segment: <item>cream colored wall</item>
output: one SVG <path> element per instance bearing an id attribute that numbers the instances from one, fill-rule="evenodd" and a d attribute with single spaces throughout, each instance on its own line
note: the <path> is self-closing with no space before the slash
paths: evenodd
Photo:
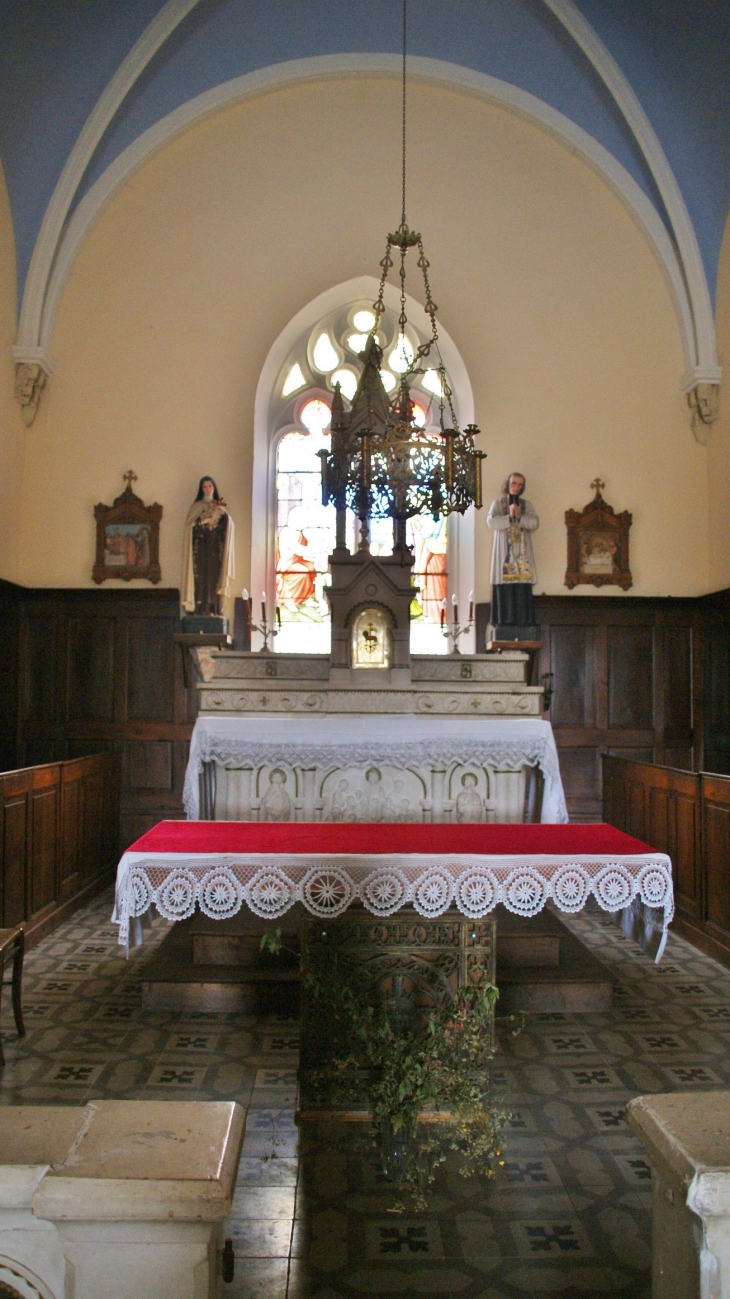
<path id="1" fill-rule="evenodd" d="M 708 451 L 709 491 L 709 505 L 712 528 L 710 540 L 710 589 L 717 590 L 730 587 L 730 216 L 726 225 L 720 259 L 717 288 L 716 323 L 719 362 L 723 366 L 725 378 L 721 389 L 719 416 L 711 428 Z"/>
<path id="2" fill-rule="evenodd" d="M 23 451 L 26 432 L 20 414 L 20 409 L 14 399 L 14 368 L 12 353 L 16 329 L 16 265 L 13 226 L 4 175 L 0 164 L 0 577 L 10 581 L 19 580 L 20 503 L 23 468 Z"/>
<path id="3" fill-rule="evenodd" d="M 270 345 L 294 313 L 324 289 L 365 271 L 374 272 L 399 209 L 398 85 L 388 78 L 342 79 L 285 89 L 243 102 L 198 125 L 149 161 L 110 204 L 81 252 L 65 292 L 51 348 L 58 366 L 28 439 L 20 571 L 26 584 L 89 585 L 94 549 L 93 505 L 121 491 L 123 470 L 134 468 L 141 497 L 164 504 L 161 553 L 164 584 L 177 585 L 183 519 L 202 473 L 215 475 L 237 524 L 237 588 L 248 584 L 253 403 L 258 375 Z M 410 90 L 409 217 L 424 233 L 435 299 L 470 373 L 484 450 L 487 502 L 510 469 L 522 470 L 542 522 L 536 541 L 540 591 L 562 592 L 566 555 L 563 511 L 586 504 L 596 473 L 607 480 L 606 499 L 633 512 L 632 559 L 636 594 L 691 594 L 708 588 L 706 451 L 693 440 L 678 380 L 683 368 L 678 332 L 663 277 L 642 236 L 618 200 L 586 165 L 541 130 L 505 110 L 457 91 L 414 84 Z M 483 509 L 477 521 L 477 595 L 488 599 L 489 538 Z"/>

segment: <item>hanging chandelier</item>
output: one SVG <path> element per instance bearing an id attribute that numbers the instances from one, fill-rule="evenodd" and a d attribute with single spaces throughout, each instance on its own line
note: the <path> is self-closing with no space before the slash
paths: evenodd
<path id="1" fill-rule="evenodd" d="M 344 546 L 346 510 L 351 510 L 360 520 L 360 550 L 369 550 L 369 519 L 393 518 L 395 547 L 405 547 L 405 520 L 416 515 L 431 514 L 434 519 L 482 506 L 481 463 L 486 454 L 476 448 L 474 440 L 481 430 L 473 423 L 460 430 L 440 349 L 436 321 L 437 307 L 432 298 L 428 273 L 430 264 L 425 255 L 421 234 L 409 229 L 406 216 L 406 0 L 403 0 L 402 102 L 402 217 L 396 232 L 388 234 L 377 299 L 372 305 L 375 318 L 362 354 L 363 371 L 348 413 L 337 384 L 332 407 L 330 451 L 321 450 L 323 504 L 335 504 L 337 515 L 337 547 Z M 384 308 L 384 292 L 389 273 L 398 260 L 400 284 L 399 345 L 405 364 L 397 391 L 389 400 L 379 372 L 383 354 L 377 337 Z M 417 268 L 422 272 L 426 310 L 431 328 L 429 340 L 419 346 L 409 361 L 406 349 L 406 258 L 410 250 L 418 250 Z M 437 433 L 425 433 L 416 422 L 409 388 L 427 369 L 438 375 L 439 425 Z"/>

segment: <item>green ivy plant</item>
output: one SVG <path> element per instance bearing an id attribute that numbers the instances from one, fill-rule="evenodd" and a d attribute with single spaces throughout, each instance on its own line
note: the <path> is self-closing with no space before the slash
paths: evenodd
<path id="1" fill-rule="evenodd" d="M 481 1173 L 491 1177 L 501 1153 L 499 1134 L 508 1114 L 493 1105 L 490 1095 L 488 1066 L 492 1055 L 492 1029 L 498 990 L 493 984 L 458 989 L 448 1003 L 431 1009 L 424 1024 L 404 1024 L 386 1003 L 375 1004 L 358 979 L 358 970 L 328 945 L 305 948 L 300 956 L 301 975 L 311 1010 L 327 1028 L 328 1067 L 315 1071 L 312 1080 L 323 1088 L 334 1102 L 350 1098 L 364 1087 L 367 1106 L 376 1131 L 383 1138 L 400 1133 L 407 1152 L 397 1179 L 416 1209 L 426 1207 L 425 1194 L 434 1180 L 438 1166 L 453 1152 L 463 1177 Z M 264 933 L 260 946 L 273 953 L 284 950 L 280 929 Z M 522 1016 L 508 1017 L 514 1033 L 522 1028 Z"/>

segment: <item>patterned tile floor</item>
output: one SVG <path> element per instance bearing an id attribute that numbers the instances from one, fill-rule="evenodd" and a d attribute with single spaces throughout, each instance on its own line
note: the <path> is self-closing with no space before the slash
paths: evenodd
<path id="1" fill-rule="evenodd" d="M 78 1105 L 99 1097 L 236 1099 L 248 1108 L 247 1128 L 231 1218 L 226 1226 L 236 1251 L 236 1280 L 220 1290 L 231 1299 L 357 1299 L 361 1296 L 459 1295 L 464 1299 L 528 1299 L 532 1296 L 616 1296 L 639 1299 L 650 1296 L 650 1173 L 643 1153 L 622 1119 L 627 1100 L 642 1092 L 730 1087 L 730 972 L 673 935 L 658 968 L 597 909 L 572 918 L 571 927 L 614 972 L 615 1008 L 602 1014 L 534 1016 L 518 1039 L 507 1038 L 493 1065 L 497 1097 L 511 1108 L 503 1165 L 494 1181 L 464 1181 L 445 1165 L 426 1214 L 393 1215 L 394 1192 L 383 1178 L 364 1125 L 294 1125 L 297 1021 L 230 1014 L 152 1013 L 141 1008 L 140 974 L 169 925 L 156 918 L 151 937 L 125 961 L 110 922 L 111 896 L 107 893 L 65 924 L 27 956 L 24 1002 L 28 1033 L 22 1042 L 15 1037 L 9 998 L 4 998 L 2 1022 L 7 1064 L 0 1078 L 0 1103 L 63 1103 Z"/>

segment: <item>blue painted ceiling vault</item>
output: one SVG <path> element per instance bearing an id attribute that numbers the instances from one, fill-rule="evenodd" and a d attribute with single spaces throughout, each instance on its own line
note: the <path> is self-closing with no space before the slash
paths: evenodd
<path id="1" fill-rule="evenodd" d="M 21 295 L 46 209 L 82 127 L 117 69 L 150 23 L 176 0 L 56 0 L 0 0 L 0 153 L 10 196 Z M 577 0 L 575 8 L 612 56 L 646 113 L 675 177 L 695 233 L 710 293 L 714 294 L 720 248 L 730 204 L 730 5 L 724 0 Z M 79 183 L 70 208 L 140 134 L 188 100 L 235 77 L 287 61 L 321 55 L 357 53 L 398 54 L 400 39 L 400 0 L 197 0 L 161 45 L 112 118 Z M 633 177 L 673 232 L 645 156 L 601 77 L 547 0 L 409 0 L 409 51 L 496 77 L 534 95 L 565 115 L 603 145 Z"/>

